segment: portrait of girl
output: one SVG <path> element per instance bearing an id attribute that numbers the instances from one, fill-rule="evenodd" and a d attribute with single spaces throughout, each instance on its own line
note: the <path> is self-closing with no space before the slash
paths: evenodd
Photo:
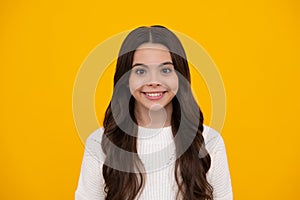
<path id="1" fill-rule="evenodd" d="M 77 188 L 75 194 L 75 200 L 210 200 L 229 200 L 233 199 L 230 175 L 224 142 L 220 134 L 212 128 L 203 124 L 204 120 L 203 115 L 192 93 L 190 70 L 187 57 L 184 48 L 175 34 L 165 27 L 158 25 L 139 27 L 130 32 L 124 40 L 120 48 L 113 80 L 114 86 L 112 98 L 106 110 L 102 127 L 94 131 L 87 139 Z"/>

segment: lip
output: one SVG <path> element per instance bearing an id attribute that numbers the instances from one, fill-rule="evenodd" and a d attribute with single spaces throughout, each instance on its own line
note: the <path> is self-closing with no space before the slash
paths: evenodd
<path id="1" fill-rule="evenodd" d="M 151 100 L 158 100 L 162 99 L 164 95 L 166 92 L 167 91 L 153 91 L 149 92 L 142 92 L 143 96 L 148 99 Z"/>

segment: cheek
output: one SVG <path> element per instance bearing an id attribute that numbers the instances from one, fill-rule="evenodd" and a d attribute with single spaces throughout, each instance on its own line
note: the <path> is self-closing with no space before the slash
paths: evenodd
<path id="1" fill-rule="evenodd" d="M 130 76 L 129 81 L 129 88 L 132 95 L 137 90 L 143 85 L 143 84 L 142 80 L 138 79 L 133 76 Z"/>
<path id="2" fill-rule="evenodd" d="M 179 87 L 178 82 L 178 77 L 175 75 L 174 77 L 168 80 L 168 84 L 174 96 L 175 95 L 176 95 L 177 92 Z"/>

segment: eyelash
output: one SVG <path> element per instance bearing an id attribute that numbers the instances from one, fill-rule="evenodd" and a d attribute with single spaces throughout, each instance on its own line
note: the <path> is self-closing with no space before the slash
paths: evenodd
<path id="1" fill-rule="evenodd" d="M 136 74 L 141 75 L 145 74 L 147 72 L 143 69 L 136 69 L 135 72 Z M 141 72 L 142 72 L 142 73 L 141 74 Z"/>
<path id="2" fill-rule="evenodd" d="M 167 74 L 172 72 L 172 69 L 170 68 L 164 68 L 160 71 Z"/>
<path id="3" fill-rule="evenodd" d="M 164 74 L 168 74 L 172 72 L 172 69 L 168 67 L 161 69 L 161 72 Z M 146 72 L 146 70 L 144 69 L 136 69 L 135 72 L 137 75 L 144 75 Z"/>

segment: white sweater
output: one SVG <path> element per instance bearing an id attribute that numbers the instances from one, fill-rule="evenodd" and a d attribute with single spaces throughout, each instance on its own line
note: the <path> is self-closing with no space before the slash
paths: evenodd
<path id="1" fill-rule="evenodd" d="M 171 128 L 170 126 L 159 129 L 152 129 L 139 127 L 137 143 L 138 143 L 137 149 L 140 158 L 147 172 L 146 183 L 139 200 L 175 200 L 178 188 L 175 179 L 174 171 L 175 167 L 175 157 L 171 163 L 169 158 L 168 164 L 165 163 L 158 166 L 152 164 L 162 162 L 162 159 L 156 160 L 149 160 L 148 154 L 159 152 L 173 145 L 175 147 Z M 91 134 L 86 141 L 86 145 L 82 163 L 78 186 L 75 195 L 75 200 L 104 200 L 105 196 L 104 187 L 105 183 L 102 174 L 102 166 L 105 159 L 105 155 L 102 151 L 101 144 L 103 130 L 101 127 Z M 211 156 L 211 166 L 207 174 L 207 180 L 212 185 L 214 200 L 231 200 L 233 199 L 230 175 L 227 160 L 226 152 L 223 140 L 219 133 L 207 126 L 204 126 L 203 136 L 205 141 L 206 148 Z"/>

